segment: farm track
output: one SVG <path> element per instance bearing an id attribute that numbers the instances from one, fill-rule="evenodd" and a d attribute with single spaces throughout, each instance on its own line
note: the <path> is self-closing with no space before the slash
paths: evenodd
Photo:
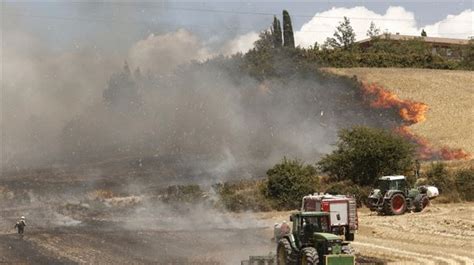
<path id="1" fill-rule="evenodd" d="M 444 205 L 432 205 L 420 213 L 410 213 L 399 216 L 380 216 L 365 210 L 360 212 L 360 231 L 353 245 L 357 251 L 366 255 L 379 257 L 397 261 L 392 263 L 443 264 L 472 264 L 474 260 L 473 246 L 472 239 L 474 235 L 474 222 L 472 218 L 474 211 L 473 204 L 446 204 Z"/>

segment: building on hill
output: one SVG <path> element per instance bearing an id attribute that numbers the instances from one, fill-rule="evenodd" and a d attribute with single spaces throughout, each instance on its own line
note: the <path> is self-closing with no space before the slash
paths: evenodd
<path id="1" fill-rule="evenodd" d="M 462 57 L 466 55 L 467 49 L 464 49 L 473 41 L 468 39 L 443 38 L 439 37 L 426 37 L 406 35 L 385 33 L 380 35 L 376 37 L 365 39 L 357 42 L 362 49 L 366 50 L 373 46 L 374 42 L 380 40 L 385 40 L 393 42 L 394 44 L 399 43 L 403 41 L 418 40 L 422 41 L 430 46 L 433 55 L 437 55 L 451 59 L 457 60 L 462 59 Z"/>

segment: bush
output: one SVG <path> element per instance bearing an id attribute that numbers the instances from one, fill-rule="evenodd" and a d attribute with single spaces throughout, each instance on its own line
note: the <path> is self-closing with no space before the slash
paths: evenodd
<path id="1" fill-rule="evenodd" d="M 350 180 L 354 183 L 362 186 L 374 184 L 378 177 L 385 175 L 402 174 L 409 172 L 413 164 L 414 152 L 414 146 L 402 137 L 386 131 L 379 129 L 364 127 L 354 127 L 352 130 L 344 129 L 340 131 L 336 150 L 325 156 L 318 162 L 318 166 L 321 171 L 327 173 L 333 180 L 340 181 Z"/>
<path id="2" fill-rule="evenodd" d="M 244 180 L 234 183 L 222 183 L 212 186 L 219 196 L 219 204 L 226 209 L 232 211 L 236 212 L 249 210 L 256 211 L 268 211 L 272 210 L 271 204 L 268 199 L 264 195 L 264 188 L 266 183 L 264 181 L 248 180 Z"/>
<path id="3" fill-rule="evenodd" d="M 462 169 L 455 172 L 455 182 L 458 192 L 460 193 L 461 199 L 468 201 L 474 201 L 474 168 L 471 168 L 467 169 Z"/>
<path id="4" fill-rule="evenodd" d="M 357 202 L 357 206 L 360 207 L 363 205 L 366 205 L 367 199 L 371 190 L 370 187 L 362 187 L 353 183 L 352 181 L 339 181 L 341 182 L 337 182 L 329 183 L 328 185 L 325 189 L 325 193 L 328 193 L 334 195 L 348 195 L 353 196 L 356 198 Z"/>
<path id="5" fill-rule="evenodd" d="M 439 162 L 437 163 L 432 163 L 430 167 L 427 171 L 426 174 L 428 181 L 428 183 L 435 186 L 439 189 L 440 193 L 446 193 L 446 194 L 454 191 L 455 189 L 454 181 L 447 169 L 444 163 Z"/>
<path id="6" fill-rule="evenodd" d="M 284 157 L 283 161 L 267 171 L 267 178 L 268 176 L 267 184 L 265 188 L 265 193 L 266 197 L 272 200 L 276 209 L 295 209 L 300 207 L 301 200 L 303 196 L 313 193 L 317 191 L 318 183 L 318 179 L 316 175 L 316 170 L 314 166 L 304 164 L 298 160 L 289 160 Z"/>

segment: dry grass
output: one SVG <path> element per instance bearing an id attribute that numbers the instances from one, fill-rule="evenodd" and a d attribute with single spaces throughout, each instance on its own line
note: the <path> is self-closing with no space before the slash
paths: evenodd
<path id="1" fill-rule="evenodd" d="M 361 80 L 369 82 L 375 82 L 394 92 L 402 99 L 409 99 L 422 102 L 428 104 L 429 109 L 426 115 L 426 121 L 411 126 L 411 129 L 417 134 L 424 137 L 428 140 L 436 147 L 461 148 L 474 155 L 474 72 L 470 71 L 457 71 L 422 69 L 372 68 L 328 68 L 327 71 L 337 74 L 351 77 L 355 75 Z"/>
<path id="2" fill-rule="evenodd" d="M 103 200 L 110 199 L 116 197 L 116 196 L 112 191 L 108 190 L 100 189 L 98 189 L 88 193 L 88 197 L 92 200 L 96 200 L 103 201 Z"/>

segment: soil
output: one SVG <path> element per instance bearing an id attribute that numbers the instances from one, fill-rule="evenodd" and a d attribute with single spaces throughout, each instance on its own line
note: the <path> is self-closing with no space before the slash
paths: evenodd
<path id="1" fill-rule="evenodd" d="M 60 182 L 48 177 L 31 179 L 24 177 L 21 182 L 7 178 L 0 179 L 1 194 L 0 207 L 0 264 L 236 264 L 252 255 L 265 255 L 274 250 L 275 246 L 271 240 L 273 224 L 288 219 L 289 212 L 249 213 L 236 214 L 219 212 L 207 205 L 166 206 L 156 202 L 154 197 L 137 194 L 131 197 L 99 199 L 87 197 L 91 189 L 104 188 L 100 181 L 94 180 L 95 184 L 79 178 L 67 185 L 67 181 Z M 359 210 L 359 230 L 352 245 L 356 252 L 360 264 L 474 264 L 473 240 L 474 232 L 474 203 L 439 204 L 435 201 L 420 213 L 409 213 L 398 216 L 383 216 L 375 214 L 364 208 Z M 15 232 L 13 227 L 17 218 L 22 215 L 26 215 L 27 223 L 24 237 L 20 238 Z"/>

